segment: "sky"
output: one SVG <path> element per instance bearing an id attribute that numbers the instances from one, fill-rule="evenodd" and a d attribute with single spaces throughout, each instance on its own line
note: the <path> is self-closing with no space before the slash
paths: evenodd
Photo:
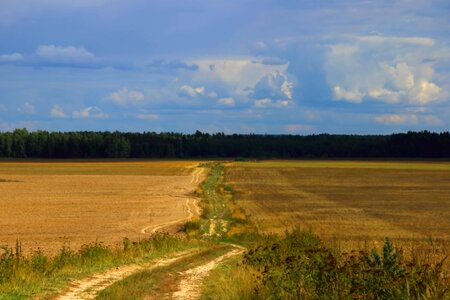
<path id="1" fill-rule="evenodd" d="M 0 0 L 0 132 L 23 128 L 30 130 L 71 131 L 85 130 L 178 132 L 191 133 L 197 130 L 210 133 L 305 134 L 329 133 L 346 134 L 381 134 L 425 130 L 440 132 L 450 130 L 450 0 L 338 0 L 86 0 Z"/>

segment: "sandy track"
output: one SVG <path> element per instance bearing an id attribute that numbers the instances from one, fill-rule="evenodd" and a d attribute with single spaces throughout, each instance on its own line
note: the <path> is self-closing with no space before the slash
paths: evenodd
<path id="1" fill-rule="evenodd" d="M 186 212 L 186 216 L 182 218 L 171 221 L 158 224 L 155 224 L 142 228 L 141 231 L 142 234 L 154 233 L 162 230 L 167 227 L 185 222 L 190 220 L 196 215 L 200 215 L 201 209 L 199 206 L 199 199 L 189 195 L 183 196 L 179 196 L 171 195 L 171 197 L 175 197 L 185 199 L 184 210 Z M 191 175 L 191 184 L 197 186 L 202 181 L 204 169 L 200 168 L 195 168 Z"/>
<path id="2" fill-rule="evenodd" d="M 198 299 L 201 295 L 202 282 L 208 275 L 217 265 L 234 256 L 240 255 L 246 249 L 236 246 L 238 247 L 217 258 L 207 263 L 197 267 L 188 270 L 181 273 L 183 279 L 179 283 L 177 291 L 173 293 L 171 299 L 178 299 L 182 300 L 189 299 Z"/>
<path id="3" fill-rule="evenodd" d="M 119 281 L 131 275 L 136 272 L 144 270 L 151 270 L 169 265 L 174 262 L 195 253 L 194 249 L 182 252 L 181 252 L 169 258 L 164 258 L 151 263 L 139 265 L 135 264 L 131 265 L 126 265 L 111 269 L 101 273 L 94 274 L 86 278 L 72 282 L 69 290 L 55 298 L 57 300 L 75 300 L 94 299 L 97 293 L 102 290 L 118 281 Z"/>
<path id="4" fill-rule="evenodd" d="M 191 219 L 194 215 L 199 214 L 200 207 L 198 205 L 198 200 L 193 198 L 186 198 L 186 201 L 184 205 L 187 216 L 176 220 L 155 225 L 151 225 L 143 228 L 141 231 L 142 234 L 155 233 L 162 230 L 166 227 L 167 227 L 185 222 L 191 220 Z M 185 197 L 180 197 L 183 198 Z"/>

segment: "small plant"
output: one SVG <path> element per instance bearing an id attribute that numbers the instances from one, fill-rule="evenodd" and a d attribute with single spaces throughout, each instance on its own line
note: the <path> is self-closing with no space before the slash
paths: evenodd
<path id="1" fill-rule="evenodd" d="M 16 263 L 16 259 L 13 253 L 12 249 L 6 246 L 2 246 L 1 249 L 4 252 L 0 254 L 0 284 L 10 279 L 14 273 L 14 271 Z"/>
<path id="2" fill-rule="evenodd" d="M 107 257 L 108 257 L 112 254 L 110 249 L 100 242 L 95 242 L 90 244 L 84 245 L 82 246 L 79 251 L 79 255 L 83 262 L 89 262 L 95 260 L 103 260 Z"/>
<path id="3" fill-rule="evenodd" d="M 33 272 L 41 274 L 45 274 L 44 275 L 50 271 L 49 264 L 49 259 L 40 248 L 34 252 L 30 259 L 30 265 Z"/>
<path id="4" fill-rule="evenodd" d="M 231 193 L 233 193 L 234 190 L 233 189 L 230 185 L 224 185 L 223 188 L 226 192 Z"/>
<path id="5" fill-rule="evenodd" d="M 52 267 L 53 271 L 62 269 L 64 267 L 68 265 L 72 265 L 76 262 L 77 256 L 75 252 L 70 249 L 70 247 L 63 245 L 57 255 L 53 258 Z"/>
<path id="6" fill-rule="evenodd" d="M 188 233 L 194 231 L 199 231 L 201 227 L 200 221 L 198 220 L 196 221 L 190 221 L 185 223 L 183 231 Z"/>

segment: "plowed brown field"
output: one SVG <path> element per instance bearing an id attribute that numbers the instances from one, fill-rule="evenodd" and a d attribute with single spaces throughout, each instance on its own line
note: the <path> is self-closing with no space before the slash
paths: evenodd
<path id="1" fill-rule="evenodd" d="M 0 245 L 6 244 L 14 246 L 16 239 L 20 240 L 25 251 L 39 247 L 48 252 L 57 251 L 64 243 L 76 250 L 80 245 L 97 241 L 107 244 L 116 244 L 121 242 L 123 238 L 140 239 L 150 232 L 144 230 L 163 224 L 172 224 L 189 217 L 196 211 L 189 202 L 194 199 L 190 195 L 205 175 L 200 169 L 194 170 L 198 162 L 188 161 L 153 161 L 145 162 L 0 162 Z"/>
<path id="2" fill-rule="evenodd" d="M 359 162 L 327 161 L 271 161 L 269 162 L 249 162 L 229 164 L 226 169 L 226 182 L 234 188 L 238 205 L 242 205 L 261 231 L 279 233 L 297 226 L 306 229 L 310 229 L 324 239 L 354 246 L 368 242 L 380 242 L 386 237 L 396 240 L 422 240 L 432 238 L 441 240 L 448 244 L 450 240 L 450 162 Z"/>

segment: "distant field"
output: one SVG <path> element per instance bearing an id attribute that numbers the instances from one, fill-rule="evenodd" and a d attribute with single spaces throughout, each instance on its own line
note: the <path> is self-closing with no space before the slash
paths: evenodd
<path id="1" fill-rule="evenodd" d="M 278 233 L 298 225 L 302 228 L 310 229 L 325 240 L 338 242 L 343 245 L 361 245 L 367 242 L 376 244 L 387 236 L 395 240 L 422 240 L 431 237 L 448 243 L 450 239 L 450 162 L 396 162 L 386 161 L 382 162 L 344 161 L 265 161 L 263 162 L 239 162 L 227 164 L 225 181 L 235 189 L 237 203 L 245 208 L 261 231 Z"/>
<path id="2" fill-rule="evenodd" d="M 189 175 L 192 170 L 188 167 L 193 167 L 199 163 L 195 161 L 106 161 L 72 161 L 59 160 L 55 161 L 25 161 L 21 162 L 13 161 L 0 161 L 0 179 L 4 179 L 5 175 L 92 175 L 160 175 L 164 176 L 171 175 Z"/>
<path id="3" fill-rule="evenodd" d="M 39 247 L 50 252 L 57 250 L 66 242 L 73 248 L 98 240 L 110 244 L 120 243 L 124 237 L 135 239 L 144 237 L 142 229 L 154 225 L 178 220 L 186 217 L 186 207 L 187 195 L 195 189 L 198 179 L 191 175 L 198 162 L 192 161 L 109 162 L 0 162 L 0 245 L 7 244 L 14 245 L 17 238 L 21 241 L 25 250 Z"/>

